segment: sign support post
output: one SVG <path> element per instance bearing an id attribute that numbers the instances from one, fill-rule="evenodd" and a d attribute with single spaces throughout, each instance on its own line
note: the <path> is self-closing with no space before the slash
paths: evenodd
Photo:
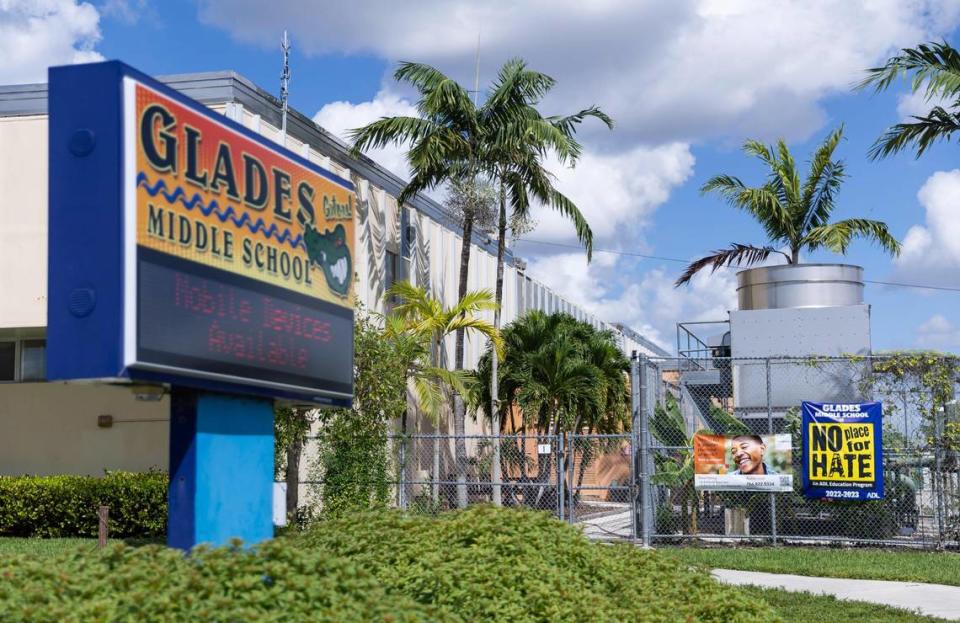
<path id="1" fill-rule="evenodd" d="M 168 525 L 168 546 L 188 550 L 200 543 L 226 544 L 231 538 L 239 538 L 249 545 L 273 537 L 272 500 L 274 458 L 273 405 L 270 400 L 225 395 L 174 387 L 171 398 L 170 429 L 170 475 Z"/>

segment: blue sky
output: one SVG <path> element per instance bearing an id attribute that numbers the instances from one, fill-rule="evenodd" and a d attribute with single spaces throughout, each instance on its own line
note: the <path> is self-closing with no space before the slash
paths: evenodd
<path id="1" fill-rule="evenodd" d="M 797 159 L 803 161 L 829 130 L 844 122 L 847 136 L 837 153 L 847 161 L 849 177 L 840 194 L 836 218 L 859 216 L 886 221 L 908 251 L 896 263 L 868 243 L 854 243 L 845 261 L 865 266 L 867 279 L 960 286 L 960 144 L 939 145 L 917 161 L 911 153 L 872 163 L 865 154 L 879 133 L 917 106 L 903 84 L 885 94 L 856 93 L 849 89 L 867 67 L 881 62 L 898 48 L 944 37 L 957 44 L 960 4 L 947 0 L 785 2 L 697 0 L 678 2 L 484 2 L 428 1 L 400 9 L 396 3 L 367 0 L 341 4 L 294 1 L 265 3 L 254 0 L 107 0 L 85 3 L 74 0 L 15 0 L 0 18 L 0 58 L 12 59 L 0 69 L 0 82 L 41 81 L 47 65 L 102 57 L 121 59 L 153 75 L 232 69 L 275 94 L 278 90 L 280 31 L 289 28 L 293 39 L 291 104 L 337 133 L 382 115 L 410 112 L 410 93 L 388 77 L 397 59 L 430 62 L 468 85 L 472 82 L 478 36 L 481 50 L 480 84 L 488 83 L 501 62 L 516 55 L 555 77 L 559 85 L 543 105 L 548 112 L 569 111 L 597 103 L 619 122 L 614 132 L 585 126 L 582 135 L 587 152 L 575 171 L 557 170 L 559 184 L 592 220 L 599 248 L 689 259 L 734 242 L 765 244 L 762 230 L 746 216 L 697 191 L 705 179 L 717 173 L 734 173 L 749 183 L 760 183 L 764 170 L 738 151 L 743 139 L 786 137 Z M 568 247 L 518 242 L 518 253 L 529 260 L 530 272 L 606 320 L 625 322 L 669 346 L 676 320 L 722 319 L 735 302 L 732 271 L 698 277 L 690 288 L 672 288 L 682 264 L 600 253 L 588 268 L 582 254 Z M 875 349 L 930 348 L 960 352 L 960 293 L 867 285 Z M 530 239 L 562 245 L 574 242 L 571 228 L 551 214 L 540 213 Z M 403 168 L 398 149 L 374 155 L 393 169 Z M 838 261 L 831 253 L 815 253 L 807 261 Z"/>

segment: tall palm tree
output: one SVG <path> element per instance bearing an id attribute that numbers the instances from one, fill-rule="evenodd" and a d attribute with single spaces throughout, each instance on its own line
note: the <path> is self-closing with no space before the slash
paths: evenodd
<path id="1" fill-rule="evenodd" d="M 534 107 L 554 85 L 553 78 L 527 69 L 522 59 L 507 62 L 501 69 L 483 105 L 478 107 L 464 88 L 435 68 L 419 63 L 401 63 L 394 75 L 396 79 L 410 83 L 421 93 L 417 105 L 420 117 L 399 116 L 381 119 L 351 132 L 355 153 L 393 143 L 411 143 L 407 158 L 414 175 L 399 197 L 401 203 L 420 192 L 443 184 L 453 179 L 489 179 L 498 185 L 500 198 L 497 282 L 495 300 L 498 306 L 502 303 L 503 260 L 507 222 L 506 205 L 509 195 L 515 215 L 527 214 L 531 196 L 568 216 L 574 223 L 578 236 L 591 253 L 592 233 L 576 205 L 553 188 L 551 175 L 540 165 L 546 153 L 554 153 L 561 162 L 574 162 L 580 153 L 580 146 L 573 138 L 576 126 L 587 117 L 596 117 L 611 125 L 610 119 L 597 108 L 589 108 L 567 117 L 542 117 Z M 471 241 L 475 215 L 465 213 L 458 288 L 460 299 L 466 293 Z M 454 410 L 458 463 L 463 465 L 465 414 L 458 400 Z M 462 330 L 456 337 L 455 369 L 463 368 L 464 340 Z M 493 474 L 495 503 L 499 498 L 498 476 Z M 500 328 L 499 307 L 494 312 L 494 327 Z M 462 470 L 457 480 L 466 482 Z M 498 469 L 499 461 L 494 461 L 494 470 Z"/>
<path id="2" fill-rule="evenodd" d="M 441 350 L 447 336 L 461 330 L 487 337 L 495 351 L 502 351 L 502 340 L 493 325 L 476 314 L 495 308 L 490 290 L 480 290 L 466 293 L 453 307 L 445 307 L 441 301 L 430 296 L 424 289 L 402 281 L 393 283 L 384 296 L 398 301 L 386 319 L 386 330 L 389 337 L 403 341 L 410 356 L 408 369 L 420 408 L 433 421 L 437 423 L 449 389 L 464 395 L 469 392 L 473 374 L 460 370 L 449 370 L 443 365 Z M 458 502 L 466 505 L 466 485 L 458 484 Z M 406 433 L 408 415 L 405 411 L 401 426 L 402 434 Z"/>
<path id="3" fill-rule="evenodd" d="M 872 87 L 877 93 L 886 90 L 900 78 L 905 78 L 912 74 L 911 86 L 913 94 L 922 91 L 927 102 L 942 102 L 947 106 L 933 105 L 925 115 L 913 116 L 913 121 L 899 123 L 891 127 L 874 143 L 869 152 L 871 158 L 876 159 L 897 153 L 911 146 L 915 148 L 917 158 L 938 140 L 949 140 L 954 133 L 960 131 L 960 52 L 944 41 L 940 43 L 932 42 L 901 50 L 901 53 L 888 59 L 884 65 L 867 70 L 867 77 L 856 87 L 860 89 Z"/>
<path id="4" fill-rule="evenodd" d="M 831 223 L 830 218 L 836 206 L 835 198 L 846 175 L 843 161 L 834 159 L 833 154 L 843 134 L 842 126 L 829 134 L 813 154 L 806 179 L 801 180 L 797 165 L 784 140 L 780 139 L 775 147 L 753 140 L 747 141 L 743 148 L 745 153 L 761 160 L 770 169 L 766 181 L 762 186 L 748 187 L 737 176 L 719 175 L 711 178 L 701 188 L 701 193 L 717 193 L 732 206 L 748 212 L 763 226 L 770 244 L 764 247 L 737 243 L 690 263 L 674 285 L 679 286 L 690 281 L 697 272 L 708 266 L 714 271 L 723 266 L 756 264 L 775 254 L 783 255 L 789 265 L 798 263 L 801 250 L 825 249 L 844 255 L 853 238 L 864 238 L 874 241 L 892 255 L 899 254 L 900 244 L 889 232 L 887 225 L 881 221 L 859 218 L 847 219 Z M 787 251 L 778 250 L 778 246 L 786 247 Z"/>
<path id="5" fill-rule="evenodd" d="M 515 59 L 506 63 L 499 72 L 495 91 L 508 101 L 509 105 L 497 101 L 497 106 L 510 111 L 510 115 L 498 127 L 497 139 L 492 142 L 487 157 L 493 168 L 492 178 L 499 186 L 497 265 L 495 299 L 498 305 L 502 305 L 506 232 L 508 223 L 507 204 L 509 200 L 514 221 L 528 217 L 532 199 L 559 212 L 572 222 L 579 240 L 586 248 L 588 262 L 592 253 L 592 231 L 576 205 L 553 186 L 552 175 L 543 167 L 543 159 L 551 153 L 563 164 L 573 165 L 583 151 L 575 136 L 577 128 L 586 118 L 597 118 L 612 130 L 613 120 L 596 106 L 565 116 L 542 117 L 536 107 L 555 84 L 555 80 L 545 74 L 529 70 L 523 60 Z M 493 352 L 490 396 L 492 413 L 496 419 L 499 413 L 498 362 L 497 352 Z M 500 307 L 494 313 L 494 327 L 500 328 Z M 499 473 L 494 473 L 495 502 L 498 495 Z M 499 470 L 498 461 L 494 460 L 494 468 Z"/>

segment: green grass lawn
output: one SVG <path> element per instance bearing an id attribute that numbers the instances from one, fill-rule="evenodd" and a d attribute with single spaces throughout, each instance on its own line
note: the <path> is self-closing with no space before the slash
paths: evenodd
<path id="1" fill-rule="evenodd" d="M 960 586 L 960 554 L 898 550 L 781 547 L 753 548 L 659 547 L 658 551 L 687 563 L 710 568 L 719 568 L 830 577 L 924 582 Z"/>
<path id="2" fill-rule="evenodd" d="M 843 601 L 830 596 L 825 596 L 754 587 L 741 587 L 742 591 L 766 602 L 772 606 L 783 621 L 793 623 L 933 623 L 947 620 L 933 617 L 926 617 L 903 610 L 863 602 Z"/>
<path id="3" fill-rule="evenodd" d="M 98 540 L 89 538 L 34 538 L 0 537 L 0 561 L 5 556 L 17 554 L 29 554 L 35 556 L 51 556 L 63 552 L 80 550 L 85 551 L 95 551 Z M 150 543 L 162 543 L 162 540 L 139 539 L 122 539 L 126 544 L 134 546 Z"/>

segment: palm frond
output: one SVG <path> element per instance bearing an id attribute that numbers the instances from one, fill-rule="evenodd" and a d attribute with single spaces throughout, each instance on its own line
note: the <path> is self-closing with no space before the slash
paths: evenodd
<path id="1" fill-rule="evenodd" d="M 480 334 L 488 338 L 497 350 L 498 356 L 502 358 L 504 355 L 504 345 L 499 332 L 492 323 L 479 318 L 467 316 L 458 316 L 450 322 L 447 326 L 451 332 L 457 331 L 461 329 L 468 329 Z"/>
<path id="2" fill-rule="evenodd" d="M 844 254 L 851 240 L 855 238 L 860 238 L 872 241 L 892 255 L 898 256 L 902 245 L 890 234 L 887 224 L 880 221 L 865 219 L 854 218 L 840 221 L 811 229 L 801 242 L 812 250 L 820 247 L 824 247 L 839 254 Z"/>
<path id="3" fill-rule="evenodd" d="M 361 128 L 352 129 L 348 131 L 348 137 L 352 144 L 351 153 L 353 157 L 361 156 L 363 151 L 370 149 L 379 149 L 392 144 L 404 144 L 408 142 L 416 143 L 424 137 L 440 129 L 438 125 L 427 119 L 405 116 L 384 117 Z"/>
<path id="4" fill-rule="evenodd" d="M 447 387 L 462 395 L 469 393 L 471 384 L 474 378 L 474 374 L 468 370 L 449 370 L 445 368 L 436 366 L 428 366 L 421 369 L 422 375 L 439 383 L 438 387 Z"/>
<path id="5" fill-rule="evenodd" d="M 876 93 L 888 89 L 899 78 L 914 72 L 912 83 L 912 92 L 918 92 L 922 87 L 928 100 L 937 96 L 951 96 L 960 94 L 960 53 L 944 40 L 943 42 L 931 42 L 919 45 L 915 48 L 903 48 L 900 54 L 892 57 L 882 66 L 868 69 L 867 76 L 854 88 L 861 89 L 873 87 Z"/>
<path id="6" fill-rule="evenodd" d="M 479 290 L 468 291 L 456 304 L 449 312 L 454 315 L 460 315 L 464 313 L 471 313 L 483 310 L 491 310 L 496 309 L 497 305 L 494 299 L 494 295 L 492 291 L 488 289 L 477 289 Z"/>
<path id="7" fill-rule="evenodd" d="M 802 236 L 811 226 L 816 227 L 827 223 L 835 206 L 834 198 L 846 176 L 844 162 L 833 160 L 833 153 L 843 136 L 844 126 L 842 125 L 830 133 L 818 147 L 811 160 L 808 176 L 804 184 L 802 201 L 805 211 L 802 221 L 795 231 Z"/>
<path id="8" fill-rule="evenodd" d="M 949 140 L 954 132 L 960 131 L 960 114 L 955 114 L 947 111 L 942 107 L 936 106 L 925 116 L 913 116 L 916 121 L 896 124 L 888 129 L 874 144 L 868 152 L 869 157 L 874 160 L 898 153 L 911 145 L 915 147 L 917 159 L 930 147 L 939 140 Z M 960 99 L 953 105 L 960 108 Z"/>
<path id="9" fill-rule="evenodd" d="M 727 175 L 718 175 L 709 179 L 700 189 L 701 194 L 714 193 L 720 195 L 730 206 L 747 211 L 754 216 L 764 229 L 769 239 L 774 240 L 788 237 L 792 227 L 789 210 L 782 203 L 776 192 L 767 185 L 759 187 L 746 187 L 738 177 Z"/>
<path id="10" fill-rule="evenodd" d="M 417 403 L 419 407 L 435 425 L 438 421 L 442 406 L 444 403 L 444 398 L 441 386 L 436 382 L 435 378 L 428 375 L 418 374 L 413 377 L 413 381 L 414 393 L 417 399 Z"/>
<path id="11" fill-rule="evenodd" d="M 782 189 L 783 194 L 782 203 L 801 215 L 802 220 L 801 204 L 801 183 L 795 161 L 785 141 L 781 138 L 777 142 L 777 155 L 775 159 L 777 165 L 772 173 L 776 180 L 778 187 Z"/>
<path id="12" fill-rule="evenodd" d="M 576 127 L 586 119 L 591 117 L 600 120 L 607 128 L 612 130 L 614 127 L 614 123 L 613 119 L 598 107 L 592 106 L 577 113 L 565 116 L 552 116 L 547 118 L 550 122 L 563 131 L 569 136 L 573 136 Z"/>
<path id="13" fill-rule="evenodd" d="M 765 260 L 773 253 L 778 253 L 784 255 L 789 263 L 791 259 L 789 255 L 771 247 L 759 247 L 734 243 L 729 248 L 714 251 L 709 255 L 690 263 L 682 274 L 675 282 L 675 287 L 688 283 L 696 273 L 708 266 L 712 267 L 711 273 L 724 266 L 736 265 L 741 266 L 749 266 Z"/>
<path id="14" fill-rule="evenodd" d="M 500 114 L 504 111 L 532 105 L 537 103 L 555 84 L 555 80 L 548 75 L 527 69 L 526 62 L 518 58 L 513 58 L 504 63 L 498 72 L 498 76 L 493 85 L 492 92 L 482 108 L 489 114 Z"/>

